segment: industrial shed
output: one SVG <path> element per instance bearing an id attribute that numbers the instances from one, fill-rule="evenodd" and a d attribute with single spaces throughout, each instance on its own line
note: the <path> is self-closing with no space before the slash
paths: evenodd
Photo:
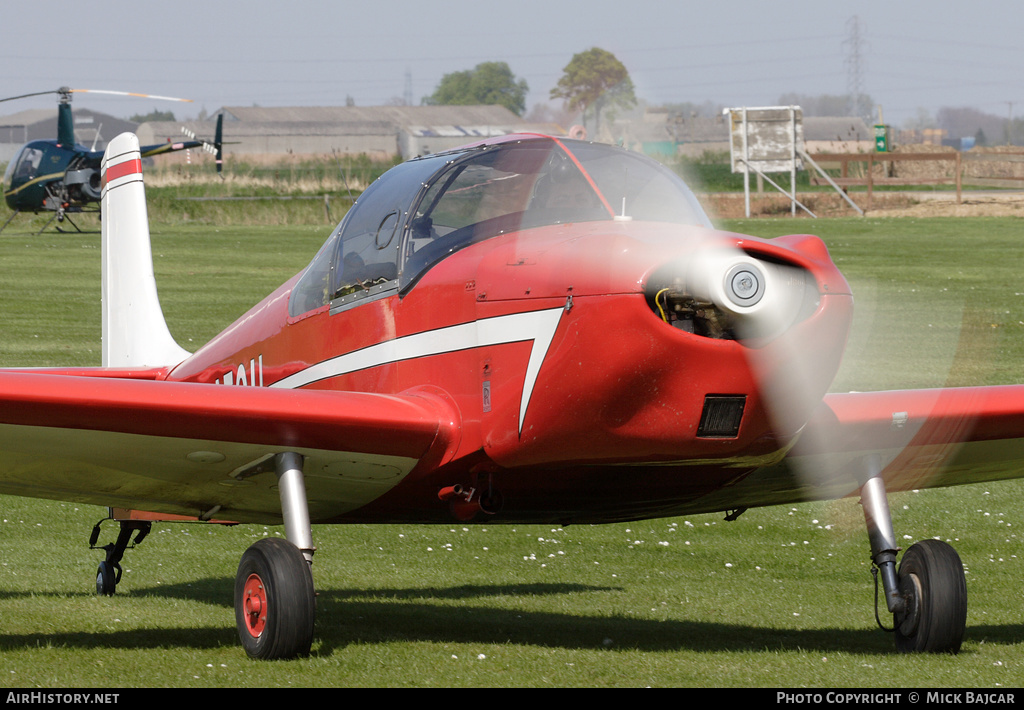
<path id="1" fill-rule="evenodd" d="M 389 158 L 397 154 L 404 158 L 445 150 L 488 137 L 533 130 L 564 135 L 564 129 L 553 125 L 538 126 L 526 123 L 507 108 L 494 106 L 271 107 L 224 107 L 224 150 L 227 155 L 288 154 L 365 154 L 380 158 Z M 142 144 L 182 140 L 182 126 L 204 138 L 212 138 L 216 122 L 211 121 L 145 123 L 136 130 Z"/>
<path id="2" fill-rule="evenodd" d="M 25 110 L 17 113 L 0 117 L 0 163 L 10 160 L 25 143 L 35 140 L 55 140 L 57 136 L 57 108 L 55 104 L 53 108 Z M 88 148 L 105 149 L 107 141 L 123 132 L 134 130 L 137 124 L 102 113 L 85 109 L 75 109 L 72 113 L 76 142 Z"/>
<path id="3" fill-rule="evenodd" d="M 856 117 L 807 117 L 803 118 L 805 146 L 809 153 L 822 152 L 836 153 L 843 152 L 873 152 L 875 148 L 873 128 L 868 126 L 862 118 Z"/>
<path id="4" fill-rule="evenodd" d="M 639 120 L 634 117 L 619 119 L 612 130 L 619 141 L 633 149 L 656 157 L 665 158 L 681 155 L 691 158 L 699 158 L 704 153 L 729 152 L 729 125 L 720 115 L 712 117 L 689 116 L 663 109 L 647 109 Z M 802 121 L 805 147 L 808 152 L 870 152 L 874 150 L 873 130 L 859 117 L 813 117 L 803 116 Z"/>

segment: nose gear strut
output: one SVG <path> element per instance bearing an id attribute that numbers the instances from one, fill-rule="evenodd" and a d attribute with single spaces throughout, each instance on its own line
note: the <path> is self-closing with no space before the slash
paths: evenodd
<path id="1" fill-rule="evenodd" d="M 895 632 L 897 649 L 901 652 L 959 652 L 966 628 L 967 604 L 966 580 L 961 561 L 954 549 L 945 542 L 932 539 L 923 540 L 911 546 L 903 555 L 898 570 L 896 564 L 897 548 L 879 456 L 873 455 L 864 460 L 865 480 L 861 489 L 861 499 L 868 530 L 875 581 L 875 614 L 878 625 L 885 630 Z M 893 614 L 893 629 L 883 627 L 878 614 L 878 575 L 880 571 L 887 609 Z"/>

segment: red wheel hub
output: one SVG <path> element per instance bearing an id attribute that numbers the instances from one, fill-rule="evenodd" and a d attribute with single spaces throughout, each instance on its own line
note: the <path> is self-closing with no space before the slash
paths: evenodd
<path id="1" fill-rule="evenodd" d="M 267 601 L 266 591 L 260 577 L 256 574 L 250 574 L 245 583 L 243 593 L 243 606 L 246 629 L 254 637 L 260 637 L 266 625 Z"/>

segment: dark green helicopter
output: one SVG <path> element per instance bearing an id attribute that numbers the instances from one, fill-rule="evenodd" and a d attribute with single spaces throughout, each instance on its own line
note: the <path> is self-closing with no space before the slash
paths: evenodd
<path id="1" fill-rule="evenodd" d="M 4 198 L 13 213 L 0 229 L 4 229 L 19 212 L 53 212 L 57 222 L 63 222 L 69 213 L 97 211 L 101 193 L 100 168 L 103 152 L 89 149 L 76 143 L 71 108 L 71 94 L 76 93 L 101 93 L 180 101 L 189 100 L 124 92 L 88 90 L 63 87 L 54 91 L 47 91 L 0 99 L 0 102 L 54 93 L 59 94 L 57 132 L 57 140 L 34 140 L 24 145 L 9 163 L 3 181 Z M 222 129 L 223 113 L 217 119 L 215 137 L 213 142 L 197 139 L 146 146 L 141 149 L 142 158 L 180 150 L 199 148 L 215 153 L 218 174 L 222 169 Z"/>

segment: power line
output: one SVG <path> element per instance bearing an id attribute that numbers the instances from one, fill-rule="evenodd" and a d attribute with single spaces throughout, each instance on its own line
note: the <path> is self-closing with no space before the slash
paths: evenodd
<path id="1" fill-rule="evenodd" d="M 868 98 L 864 89 L 864 77 L 863 54 L 864 37 L 863 30 L 859 17 L 855 15 L 846 22 L 847 37 L 842 43 L 846 51 L 847 85 L 847 91 L 851 115 L 861 117 L 870 120 L 871 108 L 868 104 Z"/>

